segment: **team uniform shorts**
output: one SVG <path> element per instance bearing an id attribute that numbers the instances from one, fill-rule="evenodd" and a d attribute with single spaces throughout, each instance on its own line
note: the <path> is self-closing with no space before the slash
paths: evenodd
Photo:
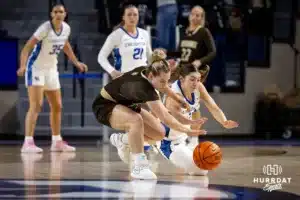
<path id="1" fill-rule="evenodd" d="M 57 90 L 61 88 L 61 87 L 59 79 L 59 73 L 57 70 L 57 68 L 45 69 L 36 69 L 38 68 L 34 66 L 31 68 L 27 68 L 27 69 L 25 73 L 25 83 L 26 87 L 31 86 L 44 86 L 44 89 L 47 90 Z"/>

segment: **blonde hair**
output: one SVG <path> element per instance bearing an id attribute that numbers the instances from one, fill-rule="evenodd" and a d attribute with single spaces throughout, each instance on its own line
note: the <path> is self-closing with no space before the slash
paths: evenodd
<path id="1" fill-rule="evenodd" d="M 164 59 L 166 59 L 166 55 L 161 49 L 157 49 L 153 51 L 150 62 L 148 63 L 150 63 L 147 69 L 146 73 L 147 75 L 151 72 L 154 76 L 158 76 L 161 72 L 167 73 L 171 71 L 170 70 L 169 63 Z"/>
<path id="2" fill-rule="evenodd" d="M 191 11 L 194 9 L 199 9 L 202 13 L 202 18 L 200 24 L 201 27 L 204 27 L 206 22 L 206 13 L 204 9 L 202 9 L 204 8 L 198 5 L 197 5 L 193 7 Z"/>
<path id="3" fill-rule="evenodd" d="M 156 61 L 167 59 L 165 58 L 167 57 L 166 54 L 162 49 L 158 48 L 159 49 L 155 49 L 152 53 L 152 55 L 149 63 L 151 64 L 152 63 Z"/>

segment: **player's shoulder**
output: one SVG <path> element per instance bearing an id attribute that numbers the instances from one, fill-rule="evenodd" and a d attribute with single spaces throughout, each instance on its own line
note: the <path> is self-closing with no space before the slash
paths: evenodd
<path id="1" fill-rule="evenodd" d="M 174 92 L 179 93 L 181 93 L 180 85 L 180 81 L 178 80 L 176 80 L 173 84 L 172 82 L 171 88 Z"/>
<path id="2" fill-rule="evenodd" d="M 139 33 L 140 34 L 144 36 L 148 36 L 149 35 L 147 31 L 144 29 L 138 27 L 137 29 Z"/>
<path id="3" fill-rule="evenodd" d="M 63 29 L 64 34 L 65 34 L 69 35 L 71 32 L 71 28 L 69 24 L 65 22 L 62 23 Z"/>
<path id="4" fill-rule="evenodd" d="M 109 37 L 113 37 L 114 39 L 119 38 L 123 36 L 125 32 L 123 31 L 121 27 L 118 28 L 112 31 L 109 35 Z"/>
<path id="5" fill-rule="evenodd" d="M 51 29 L 51 22 L 50 21 L 46 21 L 42 23 L 38 26 L 40 27 L 48 29 Z"/>
<path id="6" fill-rule="evenodd" d="M 208 35 L 206 34 L 211 34 L 210 30 L 206 27 L 201 27 L 198 31 L 199 34 L 203 34 Z"/>
<path id="7" fill-rule="evenodd" d="M 70 30 L 71 29 L 70 25 L 66 22 L 62 21 L 64 22 L 62 24 L 64 29 Z"/>

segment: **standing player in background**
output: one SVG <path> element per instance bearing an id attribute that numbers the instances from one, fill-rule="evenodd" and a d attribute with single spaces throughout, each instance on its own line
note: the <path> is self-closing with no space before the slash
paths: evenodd
<path id="1" fill-rule="evenodd" d="M 130 71 L 138 67 L 147 65 L 148 58 L 151 58 L 152 50 L 150 44 L 150 37 L 147 31 L 143 29 L 137 27 L 139 16 L 138 10 L 134 5 L 129 5 L 125 7 L 123 15 L 123 20 L 117 29 L 112 32 L 107 38 L 102 48 L 99 53 L 98 57 L 98 61 L 105 71 L 109 73 L 113 79 L 121 75 L 122 73 Z M 109 63 L 108 58 L 114 49 L 118 49 L 119 53 L 121 57 L 121 70 L 119 71 L 117 70 Z"/>
<path id="2" fill-rule="evenodd" d="M 204 86 L 200 81 L 201 77 L 201 73 L 199 72 L 198 68 L 191 64 L 187 64 L 180 67 L 179 75 L 179 79 L 174 82 L 171 87 L 174 93 L 183 97 L 190 106 L 191 110 L 182 109 L 179 104 L 175 102 L 170 98 L 166 97 L 165 102 L 166 107 L 170 112 L 177 120 L 183 124 L 187 124 L 188 120 L 192 120 L 193 113 L 198 111 L 200 107 L 200 101 L 202 100 L 210 112 L 213 116 L 224 128 L 229 129 L 236 128 L 238 125 L 238 123 L 234 121 L 228 120 L 223 112 L 211 97 L 207 91 Z M 160 147 L 160 151 L 164 157 L 168 159 L 176 166 L 184 169 L 186 173 L 193 174 L 202 175 L 206 175 L 207 171 L 199 169 L 195 164 L 193 160 L 193 151 L 196 145 L 190 149 L 185 145 L 185 141 L 188 136 L 187 134 L 173 129 L 168 127 L 169 126 L 164 125 L 166 130 L 165 138 L 162 141 Z M 186 126 L 190 128 L 190 125 Z"/>
<path id="3" fill-rule="evenodd" d="M 16 73 L 20 76 L 25 75 L 26 86 L 28 89 L 29 105 L 29 109 L 26 116 L 25 129 L 25 140 L 21 152 L 28 153 L 41 153 L 43 150 L 35 145 L 33 137 L 37 119 L 43 103 L 44 93 L 50 105 L 50 122 L 52 133 L 52 140 L 51 151 L 75 151 L 74 147 L 68 145 L 63 140 L 61 136 L 61 120 L 62 102 L 59 78 L 59 74 L 57 68 L 57 57 L 61 50 L 62 50 L 80 71 L 86 71 L 88 66 L 78 61 L 68 40 L 71 31 L 70 27 L 64 20 L 66 16 L 66 12 L 64 6 L 59 4 L 53 6 L 51 14 L 51 21 L 44 22 L 27 42 L 21 52 L 20 67 Z"/>
<path id="4" fill-rule="evenodd" d="M 205 12 L 203 8 L 199 6 L 192 7 L 189 17 L 189 25 L 184 35 L 179 44 L 179 52 L 168 52 L 168 56 L 179 57 L 178 61 L 181 64 L 186 64 L 191 63 L 200 70 L 206 70 L 207 66 L 206 65 L 210 64 L 216 55 L 216 49 L 215 45 L 214 40 L 210 32 L 205 26 Z M 178 76 L 176 76 L 174 80 L 178 80 Z M 206 78 L 205 76 L 201 79 Z M 180 66 L 182 65 L 177 65 Z"/>
<path id="5" fill-rule="evenodd" d="M 172 74 L 171 81 L 177 80 L 179 76 L 178 71 L 181 65 L 190 63 L 194 66 L 198 68 L 201 74 L 201 82 L 205 81 L 208 75 L 210 69 L 209 65 L 216 56 L 216 49 L 215 45 L 214 40 L 210 32 L 205 26 L 205 12 L 203 8 L 199 6 L 192 7 L 189 17 L 189 25 L 184 35 L 179 44 L 179 52 L 168 52 L 168 56 L 172 56 L 179 57 L 178 62 L 169 62 L 174 63 L 179 67 L 174 67 L 174 65 L 171 67 L 176 70 Z M 193 146 L 198 142 L 198 138 L 194 137 L 194 138 L 189 137 L 187 141 L 189 143 Z M 200 118 L 200 111 L 193 113 L 194 118 Z M 198 126 L 194 126 L 194 128 L 201 128 Z"/>

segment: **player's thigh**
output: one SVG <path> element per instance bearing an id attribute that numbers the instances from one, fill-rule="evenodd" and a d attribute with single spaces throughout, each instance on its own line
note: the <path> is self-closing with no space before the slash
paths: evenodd
<path id="1" fill-rule="evenodd" d="M 40 112 L 43 103 L 44 87 L 42 86 L 28 86 L 27 89 L 28 93 L 29 105 L 29 109 L 32 110 L 36 112 Z"/>
<path id="2" fill-rule="evenodd" d="M 49 91 L 60 90 L 61 87 L 59 78 L 59 74 L 57 70 L 55 69 L 50 69 L 52 70 L 47 70 L 45 74 L 45 91 Z"/>
<path id="3" fill-rule="evenodd" d="M 165 135 L 165 130 L 164 126 L 163 126 L 158 118 L 156 118 L 151 114 L 147 111 L 143 109 L 142 109 L 140 114 L 141 114 L 142 117 L 145 125 L 144 124 L 145 130 L 145 135 L 146 135 L 151 138 L 155 137 L 156 138 L 160 138 L 162 139 Z"/>
<path id="4" fill-rule="evenodd" d="M 37 67 L 34 66 L 26 70 L 25 75 L 25 86 L 28 88 L 32 86 L 40 87 L 44 87 L 45 85 L 45 74 L 42 70 L 38 70 Z"/>
<path id="5" fill-rule="evenodd" d="M 140 125 L 142 129 L 143 127 L 143 120 L 140 114 L 134 111 L 127 107 L 117 104 L 113 109 L 109 118 L 109 122 L 111 127 L 118 130 L 124 130 L 128 131 L 131 125 Z"/>

